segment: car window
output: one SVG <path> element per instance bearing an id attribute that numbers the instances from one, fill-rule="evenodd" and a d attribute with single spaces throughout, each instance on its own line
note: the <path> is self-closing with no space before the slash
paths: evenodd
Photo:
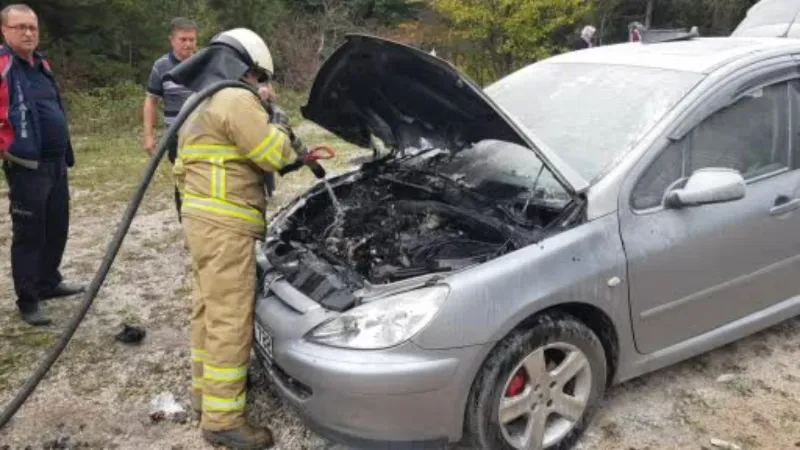
<path id="1" fill-rule="evenodd" d="M 737 169 L 747 180 L 788 166 L 787 127 L 787 109 L 788 83 L 781 83 L 754 91 L 727 108 L 711 116 L 693 131 L 688 164 L 688 174 L 705 167 L 721 167 Z"/>
<path id="2" fill-rule="evenodd" d="M 670 144 L 645 172 L 633 192 L 632 204 L 635 209 L 658 207 L 669 185 L 701 168 L 720 167 L 736 169 L 748 180 L 789 167 L 788 122 L 789 112 L 788 95 L 790 87 L 789 83 L 780 83 L 753 90 L 727 107 L 714 113 L 697 126 L 680 141 Z"/>
<path id="3" fill-rule="evenodd" d="M 687 141 L 683 140 L 669 145 L 646 170 L 636 186 L 632 198 L 632 206 L 637 210 L 655 207 L 661 204 L 663 196 L 670 184 L 683 177 L 684 146 Z"/>
<path id="4" fill-rule="evenodd" d="M 791 139 L 790 165 L 794 168 L 798 167 L 798 162 L 800 162 L 800 80 L 794 80 L 789 83 L 790 117 L 789 121 L 791 130 Z"/>

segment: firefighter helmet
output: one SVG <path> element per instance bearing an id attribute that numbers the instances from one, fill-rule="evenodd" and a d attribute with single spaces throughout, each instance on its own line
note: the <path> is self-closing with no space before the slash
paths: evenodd
<path id="1" fill-rule="evenodd" d="M 251 67 L 265 71 L 270 78 L 274 73 L 273 59 L 268 47 L 263 39 L 257 34 L 251 30 L 246 28 L 236 28 L 219 33 L 211 40 L 210 45 L 225 45 L 234 49 L 242 57 L 243 61 Z"/>

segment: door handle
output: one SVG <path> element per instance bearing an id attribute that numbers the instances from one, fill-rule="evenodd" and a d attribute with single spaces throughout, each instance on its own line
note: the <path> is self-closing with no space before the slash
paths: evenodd
<path id="1" fill-rule="evenodd" d="M 770 210 L 770 215 L 776 216 L 785 214 L 796 209 L 800 206 L 800 198 L 789 199 L 787 196 L 781 195 L 776 199 L 775 204 Z"/>

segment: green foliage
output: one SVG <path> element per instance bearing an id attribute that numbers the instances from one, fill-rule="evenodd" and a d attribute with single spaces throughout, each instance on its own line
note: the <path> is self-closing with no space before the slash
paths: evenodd
<path id="1" fill-rule="evenodd" d="M 86 135 L 106 134 L 116 130 L 139 130 L 142 126 L 144 91 L 141 85 L 130 81 L 125 81 L 116 85 L 93 88 L 82 91 L 72 91 L 65 94 L 65 104 L 70 120 L 70 126 L 72 133 L 79 136 Z"/>
<path id="2" fill-rule="evenodd" d="M 638 21 L 644 24 L 648 22 L 647 11 L 648 3 L 652 3 L 652 13 L 649 19 L 652 28 L 688 28 L 696 25 L 704 36 L 724 36 L 729 34 L 742 19 L 747 11 L 758 0 L 593 0 L 593 13 L 589 21 L 595 24 L 600 32 L 603 44 L 627 40 L 627 24 L 633 21 Z"/>
<path id="3" fill-rule="evenodd" d="M 316 15 L 324 15 L 329 14 L 333 11 L 337 11 L 340 16 L 345 17 L 355 26 L 391 26 L 408 19 L 414 18 L 419 11 L 424 7 L 424 2 L 409 0 L 297 0 L 289 2 L 292 9 L 299 12 Z"/>
<path id="4" fill-rule="evenodd" d="M 697 26 L 706 35 L 728 35 L 742 19 L 748 10 L 758 0 L 673 0 L 666 2 L 662 1 L 655 4 L 653 19 L 654 26 L 664 27 L 673 26 Z"/>
<path id="5" fill-rule="evenodd" d="M 206 18 L 205 0 L 32 0 L 27 3 L 37 12 L 43 33 L 41 47 L 52 61 L 62 83 L 66 88 L 81 89 L 114 84 L 127 80 L 144 84 L 154 60 L 169 50 L 168 37 L 168 26 L 171 19 L 178 15 L 189 15 L 202 24 L 213 26 Z"/>
<path id="6" fill-rule="evenodd" d="M 129 81 L 124 81 L 116 85 L 99 87 L 78 91 L 67 91 L 64 96 L 65 104 L 70 121 L 71 132 L 77 137 L 92 136 L 107 136 L 131 133 L 137 136 L 141 134 L 143 112 L 144 92 L 143 88 L 140 84 Z M 278 103 L 292 119 L 293 124 L 297 124 L 301 119 L 299 110 L 308 97 L 306 93 L 285 89 L 279 85 L 275 87 L 278 97 Z M 161 123 L 160 118 L 157 123 Z"/>
<path id="7" fill-rule="evenodd" d="M 218 30 L 240 27 L 250 28 L 264 36 L 269 36 L 273 34 L 276 26 L 285 17 L 285 2 L 281 0 L 207 0 L 208 7 L 214 17 Z"/>
<path id="8" fill-rule="evenodd" d="M 364 23 L 375 23 L 384 26 L 391 26 L 408 19 L 413 18 L 421 11 L 424 6 L 423 2 L 416 1 L 396 0 L 355 0 L 352 7 L 357 21 Z"/>
<path id="9" fill-rule="evenodd" d="M 590 5 L 583 0 L 432 0 L 432 8 L 443 15 L 451 26 L 453 36 L 459 40 L 474 43 L 464 59 L 463 65 L 481 82 L 491 81 L 521 66 L 566 50 L 570 33 L 590 12 Z"/>
<path id="10" fill-rule="evenodd" d="M 90 98 L 99 98 L 98 88 L 130 84 L 143 88 L 154 60 L 169 51 L 168 24 L 176 16 L 190 17 L 201 25 L 200 46 L 204 46 L 213 35 L 225 29 L 242 26 L 252 28 L 263 36 L 273 52 L 277 80 L 285 87 L 300 91 L 307 90 L 322 61 L 340 44 L 346 33 L 359 32 L 386 36 L 430 50 L 435 47 L 438 55 L 450 60 L 473 76 L 481 84 L 486 84 L 517 68 L 568 49 L 584 24 L 597 26 L 601 44 L 608 44 L 627 40 L 627 26 L 631 21 L 650 22 L 654 28 L 698 26 L 704 35 L 727 35 L 757 0 L 166 0 L 28 0 L 28 4 L 38 13 L 42 27 L 42 48 L 52 61 L 62 86 L 69 90 L 88 90 Z"/>

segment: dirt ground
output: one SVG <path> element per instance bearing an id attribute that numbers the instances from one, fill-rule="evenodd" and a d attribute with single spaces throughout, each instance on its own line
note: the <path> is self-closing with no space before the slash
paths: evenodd
<path id="1" fill-rule="evenodd" d="M 148 416 L 149 402 L 161 392 L 170 392 L 188 409 L 190 378 L 188 344 L 188 315 L 189 301 L 188 259 L 167 184 L 162 183 L 151 189 L 93 306 L 64 353 L 27 402 L 0 435 L 0 449 L 84 448 L 99 449 L 207 449 L 193 421 L 183 424 L 167 422 L 152 423 Z M 613 389 L 589 433 L 578 447 L 584 449 L 704 449 L 725 448 L 723 441 L 732 444 L 729 448 L 786 450 L 800 447 L 800 317 L 744 340 Z M 44 331 L 22 325 L 16 314 L 9 263 L 10 233 L 7 198 L 3 194 L 0 204 L 0 277 L 0 333 L 0 405 L 5 406 L 35 368 L 40 358 L 50 349 L 76 310 L 81 298 L 49 301 L 44 308 L 57 322 Z M 63 268 L 67 278 L 88 283 L 96 270 L 126 205 L 120 201 L 99 203 L 93 199 L 97 190 L 122 190 L 119 197 L 126 200 L 133 188 L 109 176 L 101 185 L 80 184 L 73 191 L 72 226 Z M 274 430 L 281 450 L 338 448 L 307 431 L 298 417 L 269 390 L 259 368 L 252 368 L 249 416 Z M 142 344 L 132 347 L 113 340 L 122 322 L 143 326 L 148 333 Z M 281 203 L 299 191 L 309 179 L 302 177 L 279 186 Z M 73 179 L 91 174 L 91 167 L 73 173 Z M 133 180 L 142 172 L 136 168 Z"/>

